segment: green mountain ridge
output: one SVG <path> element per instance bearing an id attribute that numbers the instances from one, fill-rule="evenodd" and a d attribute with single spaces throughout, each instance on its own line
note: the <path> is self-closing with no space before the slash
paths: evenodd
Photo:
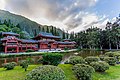
<path id="1" fill-rule="evenodd" d="M 49 31 L 53 26 L 42 25 L 37 23 L 37 22 L 31 20 L 23 16 L 11 13 L 8 11 L 0 10 L 0 18 L 1 22 L 4 22 L 4 20 L 8 20 L 6 21 L 10 20 L 13 25 L 15 25 L 19 24 L 20 25 L 20 29 L 27 32 L 27 34 L 28 32 L 30 36 L 33 37 L 34 37 L 35 31 L 37 35 L 38 34 L 40 33 L 38 32 L 42 31 L 43 26 L 44 27 L 44 31 L 48 30 L 47 29 L 47 27 L 49 27 Z M 57 28 L 56 30 L 59 34 L 62 38 L 61 32 L 62 33 L 64 32 L 62 30 Z"/>

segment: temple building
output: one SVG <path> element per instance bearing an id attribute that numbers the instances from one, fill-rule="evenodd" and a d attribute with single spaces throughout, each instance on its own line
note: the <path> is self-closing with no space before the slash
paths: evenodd
<path id="1" fill-rule="evenodd" d="M 64 39 L 62 42 L 60 36 L 55 36 L 51 33 L 41 32 L 36 36 L 33 38 L 29 40 L 24 39 L 20 39 L 18 38 L 19 36 L 20 35 L 12 32 L 3 32 L 1 33 L 3 37 L 1 40 L 2 45 L 5 53 L 11 53 L 15 52 L 16 53 L 20 52 L 24 52 L 28 50 L 29 49 L 36 51 L 41 50 L 47 50 L 45 49 L 50 50 L 52 50 L 61 49 L 61 50 L 66 48 L 71 49 L 75 48 L 75 46 L 76 42 L 72 41 L 68 40 L 70 39 Z"/>

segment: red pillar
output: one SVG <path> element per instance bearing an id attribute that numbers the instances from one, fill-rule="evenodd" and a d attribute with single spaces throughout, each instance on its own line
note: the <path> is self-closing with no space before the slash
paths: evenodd
<path id="1" fill-rule="evenodd" d="M 17 51 L 18 54 L 19 51 L 19 47 L 16 47 Z"/>
<path id="2" fill-rule="evenodd" d="M 5 46 L 5 53 L 7 53 L 7 46 Z"/>

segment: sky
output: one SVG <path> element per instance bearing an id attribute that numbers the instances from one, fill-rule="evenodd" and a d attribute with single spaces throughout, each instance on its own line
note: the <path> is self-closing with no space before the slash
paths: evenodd
<path id="1" fill-rule="evenodd" d="M 108 21 L 114 21 L 117 16 L 119 15 L 120 11 L 120 0 L 0 0 L 0 9 L 8 11 L 12 13 L 18 14 L 26 17 L 34 21 L 35 21 L 40 24 L 45 25 L 51 25 L 56 26 L 56 27 L 66 31 L 73 32 L 78 32 L 86 29 L 92 26 L 98 27 L 99 28 L 104 29 L 107 22 Z"/>

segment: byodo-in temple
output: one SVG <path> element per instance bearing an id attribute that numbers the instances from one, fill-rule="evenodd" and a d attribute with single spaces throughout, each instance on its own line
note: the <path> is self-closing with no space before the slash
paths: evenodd
<path id="1" fill-rule="evenodd" d="M 1 40 L 2 47 L 5 53 L 15 53 L 24 52 L 28 50 L 29 49 L 36 51 L 45 50 L 54 50 L 59 49 L 61 50 L 66 48 L 71 49 L 75 48 L 75 46 L 76 42 L 72 41 L 68 40 L 70 39 L 64 39 L 63 41 L 59 41 L 62 39 L 58 36 L 55 36 L 51 33 L 42 32 L 40 33 L 36 36 L 30 40 L 22 39 L 17 38 L 19 37 L 19 34 L 18 34 L 11 32 L 3 32 L 1 33 L 3 37 Z"/>

